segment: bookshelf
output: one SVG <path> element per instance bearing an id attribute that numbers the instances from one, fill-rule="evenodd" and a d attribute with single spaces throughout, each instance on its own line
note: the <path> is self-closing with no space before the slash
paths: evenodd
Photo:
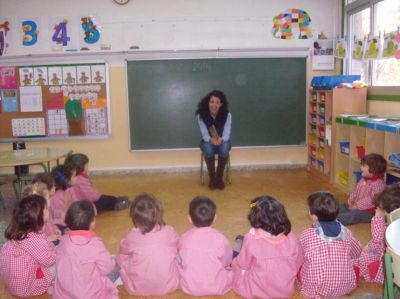
<path id="1" fill-rule="evenodd" d="M 336 134 L 336 128 L 333 122 L 340 114 L 366 114 L 366 96 L 367 92 L 366 88 L 358 89 L 351 89 L 337 88 L 330 90 L 317 90 L 309 89 L 307 132 L 308 132 L 308 169 L 311 173 L 321 177 L 332 183 L 334 182 L 334 178 L 333 174 L 335 165 L 333 164 L 334 158 Z"/>
<path id="2" fill-rule="evenodd" d="M 350 193 L 355 187 L 357 183 L 357 177 L 355 173 L 359 171 L 361 154 L 360 149 L 364 148 L 366 154 L 371 153 L 378 153 L 387 159 L 391 153 L 400 152 L 400 121 L 396 123 L 391 121 L 377 121 L 372 118 L 351 116 L 353 117 L 336 117 L 336 146 L 334 162 L 335 167 L 334 180 L 334 185 L 346 193 Z M 387 181 L 392 178 L 399 180 L 400 170 L 388 162 Z M 342 147 L 343 144 L 348 145 L 348 153 Z"/>

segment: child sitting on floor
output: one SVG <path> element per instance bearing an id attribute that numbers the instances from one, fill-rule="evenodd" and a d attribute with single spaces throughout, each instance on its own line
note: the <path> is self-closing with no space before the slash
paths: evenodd
<path id="1" fill-rule="evenodd" d="M 306 298 L 331 298 L 343 296 L 351 292 L 356 288 L 358 276 L 356 270 L 353 266 L 353 260 L 357 258 L 361 252 L 361 243 L 353 237 L 351 231 L 337 221 L 338 209 L 338 201 L 332 193 L 325 191 L 320 191 L 311 194 L 308 198 L 309 213 L 314 227 L 304 230 L 300 237 L 300 242 L 304 256 L 304 263 L 301 269 L 299 278 L 301 294 Z"/>
<path id="2" fill-rule="evenodd" d="M 385 159 L 379 154 L 372 153 L 365 156 L 361 159 L 361 164 L 360 168 L 362 177 L 355 189 L 351 194 L 348 200 L 348 204 L 340 204 L 339 211 L 338 220 L 344 225 L 366 222 L 365 223 L 370 222 L 375 212 L 375 207 L 373 203 L 373 199 L 375 195 L 385 188 L 384 175 L 386 171 L 387 163 Z"/>
<path id="3" fill-rule="evenodd" d="M 56 252 L 53 244 L 47 240 L 47 236 L 42 231 L 43 225 L 47 221 L 49 214 L 45 199 L 41 196 L 37 195 L 31 195 L 21 199 L 13 213 L 11 222 L 8 226 L 5 232 L 5 237 L 8 239 L 1 249 L 0 254 L 0 278 L 4 283 L 8 291 L 15 296 L 24 297 L 37 296 L 46 293 L 53 282 L 54 272 L 50 268 L 55 264 L 56 258 Z"/>
<path id="4" fill-rule="evenodd" d="M 76 195 L 79 200 L 83 199 L 91 201 L 95 204 L 97 211 L 100 212 L 106 210 L 120 210 L 125 209 L 129 207 L 129 198 L 126 196 L 117 197 L 110 195 L 105 195 L 95 191 L 89 179 L 88 172 L 88 168 L 89 158 L 83 154 L 78 153 L 76 154 L 72 154 L 67 157 L 65 161 L 65 164 L 67 167 L 76 171 L 77 179 L 76 185 L 72 188 L 75 190 Z"/>
<path id="5" fill-rule="evenodd" d="M 296 278 L 296 276 L 303 262 L 303 257 L 299 242 L 296 236 L 291 231 L 291 224 L 287 216 L 284 206 L 274 198 L 270 196 L 261 196 L 253 199 L 250 204 L 250 211 L 248 215 L 248 219 L 252 227 L 248 233 L 244 236 L 242 247 L 238 256 L 234 259 L 232 263 L 234 274 L 233 288 L 235 292 L 244 297 L 249 298 L 257 297 L 264 298 L 287 298 L 293 296 Z"/>
<path id="6" fill-rule="evenodd" d="M 400 185 L 394 185 L 388 186 L 375 196 L 374 201 L 376 208 L 375 216 L 371 219 L 371 232 L 372 238 L 365 247 L 364 247 L 360 256 L 357 260 L 356 264 L 360 269 L 360 273 L 367 282 L 373 282 L 383 284 L 384 282 L 384 273 L 383 256 L 385 252 L 385 234 L 387 226 L 386 223 L 386 214 L 400 208 Z"/>
<path id="7" fill-rule="evenodd" d="M 152 194 L 144 193 L 137 196 L 133 202 L 130 209 L 130 216 L 134 226 L 120 243 L 120 249 L 117 261 L 121 268 L 120 275 L 126 289 L 129 294 L 137 296 L 163 296 L 176 290 L 179 286 L 178 263 L 176 259 L 177 253 L 177 248 L 179 236 L 173 227 L 166 225 L 163 219 L 163 209 L 160 201 L 155 198 Z"/>
<path id="8" fill-rule="evenodd" d="M 118 269 L 113 259 L 101 240 L 94 231 L 96 211 L 92 202 L 85 200 L 81 200 L 71 204 L 66 214 L 65 222 L 69 229 L 61 238 L 60 244 L 57 248 L 57 258 L 56 262 L 57 274 L 52 292 L 53 297 L 58 299 L 81 298 L 112 299 L 119 299 L 118 292 L 116 287 L 108 276 Z"/>
<path id="9" fill-rule="evenodd" d="M 232 249 L 226 237 L 219 231 L 211 227 L 214 223 L 216 219 L 216 205 L 210 198 L 203 196 L 198 196 L 191 201 L 189 207 L 189 214 L 188 218 L 193 227 L 181 236 L 178 247 L 181 260 L 179 267 L 181 288 L 186 293 L 193 296 L 222 295 L 231 290 L 232 286 L 232 272 L 230 266 L 232 258 Z"/>

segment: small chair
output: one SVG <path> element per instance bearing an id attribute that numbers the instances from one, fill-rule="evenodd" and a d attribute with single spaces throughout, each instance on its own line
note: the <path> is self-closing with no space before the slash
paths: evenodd
<path id="1" fill-rule="evenodd" d="M 384 298 L 394 299 L 396 294 L 399 290 L 400 284 L 400 243 L 398 239 L 400 232 L 400 220 L 396 220 L 389 225 L 386 231 L 385 236 L 387 246 L 384 258 L 385 268 L 385 279 L 384 294 Z"/>
<path id="2" fill-rule="evenodd" d="M 400 219 L 400 208 L 397 209 L 386 215 L 386 218 L 387 224 L 391 224 L 393 222 L 398 219 Z"/>
<path id="3" fill-rule="evenodd" d="M 225 168 L 225 173 L 226 179 L 229 183 L 230 184 L 232 183 L 231 172 L 230 155 L 229 155 L 227 159 L 227 162 Z M 204 163 L 205 159 L 204 154 L 205 153 L 201 152 L 200 171 L 200 181 L 203 186 L 204 182 L 204 171 L 205 173 L 204 167 Z M 214 157 L 214 161 L 217 161 L 218 159 L 218 155 L 215 155 Z"/>

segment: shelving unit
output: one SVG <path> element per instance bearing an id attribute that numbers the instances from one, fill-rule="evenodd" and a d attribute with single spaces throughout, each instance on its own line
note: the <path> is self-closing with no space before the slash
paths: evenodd
<path id="1" fill-rule="evenodd" d="M 388 123 L 374 121 L 368 118 L 360 119 L 356 117 L 336 117 L 336 146 L 334 162 L 335 167 L 334 180 L 334 185 L 346 193 L 350 193 L 355 187 L 357 183 L 355 172 L 360 171 L 360 160 L 361 156 L 358 152 L 357 147 L 364 147 L 366 154 L 371 153 L 378 153 L 387 159 L 391 153 L 400 151 L 400 125 L 396 125 Z M 399 169 L 393 166 L 389 166 L 387 174 L 396 177 L 400 177 Z M 349 154 L 344 154 L 340 144 L 343 142 L 349 142 Z"/>
<path id="2" fill-rule="evenodd" d="M 366 113 L 366 89 L 345 89 L 344 88 L 329 90 L 309 90 L 308 119 L 307 127 L 308 135 L 308 170 L 312 173 L 329 180 L 332 184 L 334 180 L 333 173 L 333 156 L 335 145 L 330 141 L 335 140 L 336 131 L 335 126 L 332 126 L 332 121 L 341 114 L 361 114 Z"/>

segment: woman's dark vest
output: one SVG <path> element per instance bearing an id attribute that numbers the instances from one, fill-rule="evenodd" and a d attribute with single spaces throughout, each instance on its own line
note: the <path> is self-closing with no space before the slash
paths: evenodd
<path id="1" fill-rule="evenodd" d="M 208 129 L 210 136 L 212 136 L 210 129 L 210 127 L 212 127 L 214 125 L 216 129 L 219 136 L 220 137 L 222 137 L 223 132 L 225 124 L 228 115 L 227 113 L 224 115 L 218 114 L 216 118 L 215 119 L 209 114 L 208 114 L 204 117 L 202 117 L 202 119 Z"/>

